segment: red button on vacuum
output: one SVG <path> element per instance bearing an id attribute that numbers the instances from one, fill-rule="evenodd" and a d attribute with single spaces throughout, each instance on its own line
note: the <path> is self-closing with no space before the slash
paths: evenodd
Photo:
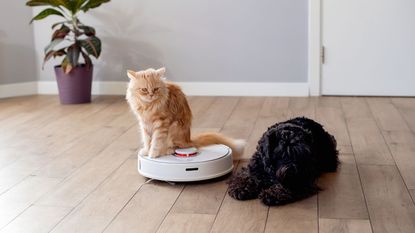
<path id="1" fill-rule="evenodd" d="M 175 155 L 181 157 L 188 157 L 197 155 L 197 149 L 193 147 L 189 148 L 184 148 L 176 149 L 175 151 Z"/>

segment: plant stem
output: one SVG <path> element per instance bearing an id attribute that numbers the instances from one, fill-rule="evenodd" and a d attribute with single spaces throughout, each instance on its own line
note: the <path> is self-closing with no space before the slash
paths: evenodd
<path id="1" fill-rule="evenodd" d="M 79 28 L 77 26 L 77 19 L 75 15 L 72 15 L 72 25 L 74 29 L 74 39 L 76 43 L 77 39 L 77 36 L 79 32 Z"/>
<path id="2" fill-rule="evenodd" d="M 74 42 L 75 46 L 78 46 L 78 40 L 77 38 L 80 30 L 77 25 L 78 21 L 78 20 L 75 14 L 73 14 L 71 15 L 72 19 L 72 23 L 74 31 Z M 74 67 L 75 67 L 79 64 L 76 63 L 79 61 L 75 61 Z"/>
<path id="3" fill-rule="evenodd" d="M 62 7 L 58 6 L 57 6 L 65 16 L 66 19 L 66 17 L 70 18 L 70 14 L 69 16 L 64 9 Z"/>

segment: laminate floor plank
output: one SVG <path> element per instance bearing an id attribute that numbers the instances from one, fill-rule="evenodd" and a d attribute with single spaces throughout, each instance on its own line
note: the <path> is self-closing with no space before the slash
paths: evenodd
<path id="1" fill-rule="evenodd" d="M 371 225 L 375 233 L 391 232 L 402 233 L 408 233 L 415 232 L 415 206 L 403 181 L 396 166 L 359 165 L 359 170 L 365 196 L 367 202 Z"/>
<path id="2" fill-rule="evenodd" d="M 372 231 L 371 226 L 369 220 L 353 219 L 320 219 L 319 224 L 320 233 L 335 233 L 333 232 L 340 233 L 372 233 Z"/>
<path id="3" fill-rule="evenodd" d="M 3 233 L 22 233 L 26 232 L 35 233 L 43 233 L 48 232 L 63 218 L 70 212 L 71 208 L 64 207 L 48 206 L 44 206 L 32 205 L 4 228 L 0 232 Z"/>
<path id="4" fill-rule="evenodd" d="M 194 232 L 201 233 L 206 233 L 210 232 L 211 225 L 212 225 L 216 215 L 206 214 L 193 214 L 177 213 L 173 213 L 175 214 L 168 215 L 156 233 L 196 233 Z"/>
<path id="5" fill-rule="evenodd" d="M 389 98 L 374 99 L 368 98 L 367 100 L 372 112 L 375 117 L 395 162 L 408 188 L 411 189 L 415 188 L 415 162 L 414 158 L 415 152 L 415 135 L 408 126 L 405 120 L 394 105 Z"/>
<path id="6" fill-rule="evenodd" d="M 81 129 L 75 130 L 82 125 L 68 129 L 63 128 L 65 122 L 72 122 L 72 118 L 67 120 L 67 116 L 63 116 L 63 121 L 61 117 L 57 121 L 62 123 L 54 126 L 62 126 L 62 128 L 55 129 L 53 126 L 45 135 L 41 132 L 45 129 L 43 128 L 39 131 L 25 131 L 20 134 L 22 138 L 15 139 L 16 143 L 11 143 L 3 142 L 7 145 L 0 149 L 0 161 L 4 163 L 0 166 L 0 193 L 10 187 L 28 175 L 33 174 L 37 174 L 37 170 L 45 166 L 59 155 L 70 149 L 74 145 L 83 149 L 79 144 L 85 145 L 83 141 L 79 142 L 79 138 L 82 138 L 82 132 L 88 132 L 94 127 L 96 132 L 100 126 L 96 123 L 90 128 L 81 126 Z M 105 101 L 98 101 L 97 105 L 91 104 L 90 109 L 85 108 L 77 114 L 70 114 L 74 119 L 74 121 L 79 121 L 92 122 L 91 118 L 93 117 L 93 112 L 101 110 L 110 105 Z M 112 103 L 114 98 L 102 98 Z M 12 177 L 6 174 L 14 174 Z M 110 129 L 104 128 L 105 132 Z M 34 136 L 25 136 L 25 134 L 30 135 Z M 74 154 L 80 156 L 77 152 Z M 99 118 L 94 117 L 98 121 Z M 118 109 L 120 107 L 116 105 Z"/>
<path id="7" fill-rule="evenodd" d="M 336 97 L 322 97 L 318 99 L 318 103 L 316 107 L 316 119 L 319 123 L 323 125 L 326 130 L 335 136 L 338 145 L 346 146 L 350 146 L 351 144 L 349 136 L 345 116 L 344 118 L 343 110 L 341 105 L 340 98 Z"/>
<path id="8" fill-rule="evenodd" d="M 312 197 L 302 200 L 298 202 L 282 206 L 274 207 L 270 207 L 266 224 L 265 233 L 305 233 L 303 232 L 312 233 L 318 233 L 318 215 L 317 196 L 312 196 Z"/>
<path id="9" fill-rule="evenodd" d="M 226 183 L 230 175 L 223 177 L 208 181 L 204 181 L 193 183 L 187 184 L 172 208 L 170 212 L 172 214 L 176 213 L 191 214 L 212 214 L 216 215 L 221 205 L 226 193 L 228 186 Z M 238 163 L 237 161 L 234 161 L 234 168 L 236 168 Z"/>
<path id="10" fill-rule="evenodd" d="M 130 129 L 118 138 L 99 154 L 64 180 L 60 186 L 51 192 L 43 196 L 37 203 L 43 205 L 50 205 L 72 207 L 76 206 L 105 180 L 109 176 L 127 159 L 136 154 L 139 138 L 135 127 L 131 127 Z"/>
<path id="11" fill-rule="evenodd" d="M 102 232 L 105 228 L 122 208 L 127 204 L 130 199 L 145 181 L 143 177 L 139 175 L 136 170 L 137 166 L 137 159 L 129 159 L 101 185 L 95 190 L 53 229 L 51 232 Z"/>
<path id="12" fill-rule="evenodd" d="M 406 121 L 409 127 L 411 128 L 412 132 L 415 132 L 415 99 L 413 98 L 392 98 L 391 101 L 400 112 Z"/>
<path id="13" fill-rule="evenodd" d="M 33 177 L 28 177 L 18 184 L 6 192 L 0 195 L 0 230 L 4 227 L 15 218 L 21 214 L 29 207 L 33 204 L 44 194 L 57 187 L 57 185 L 62 181 L 59 179 L 39 177 L 31 176 Z"/>
<path id="14" fill-rule="evenodd" d="M 233 111 L 239 100 L 239 97 L 216 97 L 210 105 L 206 108 L 204 112 L 200 111 L 200 112 L 193 120 L 193 126 L 200 128 L 222 128 L 226 121 L 229 117 Z"/>
<path id="15" fill-rule="evenodd" d="M 342 100 L 342 105 L 346 117 L 346 121 L 349 132 L 350 138 L 357 164 L 395 165 L 395 163 L 382 134 L 377 125 L 376 121 L 373 117 L 369 107 L 363 98 L 347 98 Z"/>
<path id="16" fill-rule="evenodd" d="M 171 208 L 180 194 L 184 186 L 180 184 L 173 185 L 163 182 L 154 181 L 142 186 L 134 196 L 115 218 L 107 227 L 104 232 L 112 232 L 116 233 L 129 232 L 138 232 L 143 233 L 152 232 L 156 232 Z"/>
<path id="17" fill-rule="evenodd" d="M 262 204 L 259 200 L 255 199 L 256 200 L 239 201 L 232 198 L 228 195 L 226 195 L 220 208 L 212 227 L 211 232 L 263 232 L 264 230 L 268 213 L 268 207 Z M 246 161 L 238 164 L 238 170 L 242 167 L 247 165 Z"/>
<path id="18" fill-rule="evenodd" d="M 248 139 L 255 125 L 256 120 L 258 116 L 259 111 L 260 111 L 265 99 L 262 97 L 246 97 L 240 99 L 229 118 L 225 123 L 221 132 L 226 135 L 234 138 L 243 139 Z"/>
<path id="19" fill-rule="evenodd" d="M 353 156 L 347 155 L 340 155 L 341 165 L 336 173 L 326 173 L 321 176 L 318 181 L 319 186 L 323 190 L 318 194 L 319 216 L 321 218 L 352 219 L 368 219 L 368 212 L 366 206 L 364 195 L 362 189 L 358 172 Z"/>
<path id="20" fill-rule="evenodd" d="M 145 183 L 146 179 L 137 173 L 137 151 L 140 146 L 140 136 L 136 121 L 123 96 L 95 96 L 91 104 L 73 105 L 60 105 L 57 96 L 28 96 L 15 98 L 0 99 L 0 203 L 0 232 L 213 232 L 324 232 L 395 232 L 415 232 L 415 166 L 413 157 L 415 152 L 415 98 L 347 97 L 228 97 L 188 96 L 194 118 L 192 134 L 207 132 L 221 132 L 230 137 L 248 140 L 242 160 L 248 160 L 255 150 L 257 142 L 268 127 L 278 122 L 299 116 L 310 117 L 323 124 L 337 139 L 342 164 L 338 172 L 325 174 L 317 182 L 322 188 L 319 194 L 298 202 L 278 207 L 267 207 L 258 200 L 236 201 L 227 194 L 229 176 L 203 182 L 170 184 L 156 181 Z M 233 161 L 239 167 L 246 165 L 248 161 Z"/>

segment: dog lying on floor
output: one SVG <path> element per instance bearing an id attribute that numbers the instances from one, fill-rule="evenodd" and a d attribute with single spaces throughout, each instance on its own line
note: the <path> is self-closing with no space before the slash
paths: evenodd
<path id="1" fill-rule="evenodd" d="M 272 126 L 265 132 L 259 141 L 255 152 L 248 165 L 230 179 L 228 192 L 231 197 L 240 200 L 245 200 L 259 198 L 265 205 L 281 205 L 293 202 L 314 195 L 319 189 L 316 184 L 317 179 L 323 172 L 332 172 L 336 171 L 339 163 L 335 138 L 323 129 L 320 124 L 310 119 L 303 117 L 298 117 Z"/>

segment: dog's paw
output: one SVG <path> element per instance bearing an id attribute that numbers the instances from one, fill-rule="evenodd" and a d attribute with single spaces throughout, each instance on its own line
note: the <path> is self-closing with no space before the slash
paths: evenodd
<path id="1" fill-rule="evenodd" d="M 259 192 L 260 188 L 260 183 L 256 181 L 258 180 L 251 177 L 250 178 L 247 168 L 241 168 L 243 169 L 233 176 L 231 178 L 228 182 L 229 185 L 228 194 L 235 199 L 240 200 L 245 200 L 254 199 L 258 197 Z"/>
<path id="2" fill-rule="evenodd" d="M 259 198 L 262 202 L 264 204 L 268 206 L 280 205 L 280 202 L 276 196 L 268 190 L 264 190 L 259 194 Z"/>
<path id="3" fill-rule="evenodd" d="M 240 200 L 246 200 L 253 199 L 257 198 L 259 193 L 258 186 L 254 184 L 248 180 L 248 181 L 244 179 L 237 179 L 233 178 L 230 183 L 228 191 L 228 194 L 235 199 Z"/>
<path id="4" fill-rule="evenodd" d="M 139 156 L 147 156 L 149 151 L 148 150 L 147 148 L 141 148 L 138 153 Z"/>
<path id="5" fill-rule="evenodd" d="M 285 189 L 280 185 L 274 185 L 269 188 L 261 191 L 259 195 L 259 199 L 266 205 L 271 206 L 287 204 L 293 200 L 292 194 L 287 190 Z"/>
<path id="6" fill-rule="evenodd" d="M 245 200 L 254 199 L 256 198 L 258 194 L 255 192 L 244 187 L 240 187 L 236 188 L 231 188 L 228 190 L 228 194 L 233 198 L 239 200 Z"/>

